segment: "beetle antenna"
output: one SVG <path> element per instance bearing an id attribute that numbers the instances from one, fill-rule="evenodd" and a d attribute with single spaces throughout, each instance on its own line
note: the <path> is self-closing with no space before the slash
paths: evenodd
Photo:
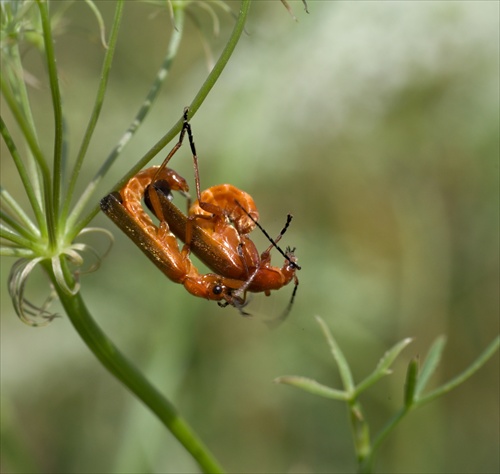
<path id="1" fill-rule="evenodd" d="M 295 299 L 298 288 L 299 282 L 297 277 L 295 275 L 294 282 L 294 288 L 289 302 L 285 310 L 281 316 L 280 316 L 279 320 L 282 321 L 287 318 L 287 317 L 291 310 Z"/>
<path id="2" fill-rule="evenodd" d="M 263 322 L 271 329 L 273 329 L 280 325 L 288 316 L 292 308 L 297 292 L 299 283 L 298 278 L 295 277 L 294 282 L 294 287 L 291 298 L 287 306 L 283 312 L 278 318 L 266 320 Z"/>
<path id="3" fill-rule="evenodd" d="M 268 233 L 254 217 L 250 215 L 244 207 L 236 200 L 235 201 L 236 203 L 245 213 L 251 219 L 267 238 L 270 242 L 287 261 L 295 268 L 299 270 L 302 268 L 290 258 L 290 253 L 293 253 L 293 251 L 284 252 L 277 244 L 277 243 L 282 237 L 286 232 L 293 218 L 294 217 L 290 214 L 287 215 L 287 219 L 285 225 L 281 231 L 276 239 L 273 239 Z"/>

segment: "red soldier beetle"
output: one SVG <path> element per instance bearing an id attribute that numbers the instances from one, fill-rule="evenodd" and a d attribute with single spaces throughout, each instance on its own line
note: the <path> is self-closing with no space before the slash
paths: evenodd
<path id="1" fill-rule="evenodd" d="M 177 239 L 170 231 L 165 222 L 160 222 L 159 228 L 155 225 L 147 213 L 142 209 L 141 202 L 145 187 L 149 185 L 152 175 L 157 172 L 158 166 L 140 172 L 135 176 L 118 192 L 111 193 L 102 199 L 100 204 L 103 211 L 121 230 L 131 238 L 134 242 L 159 269 L 172 281 L 183 284 L 188 292 L 196 296 L 229 304 L 239 308 L 243 307 L 245 301 L 238 296 L 233 297 L 231 293 L 244 283 L 214 274 L 201 275 L 186 254 L 179 250 Z M 159 175 L 175 190 L 186 193 L 188 189 L 187 182 L 174 171 L 169 169 L 164 169 Z"/>
<path id="2" fill-rule="evenodd" d="M 293 249 L 287 248 L 285 253 L 277 244 L 287 229 L 292 218 L 289 214 L 285 227 L 274 241 L 257 221 L 258 213 L 254 202 L 250 195 L 231 185 L 214 186 L 201 194 L 197 156 L 186 107 L 184 114 L 184 122 L 178 141 L 160 167 L 152 167 L 140 172 L 125 185 L 119 193 L 112 193 L 101 200 L 101 208 L 141 249 L 165 275 L 175 282 L 180 283 L 193 295 L 215 300 L 224 306 L 228 304 L 235 306 L 243 313 L 247 292 L 263 292 L 267 295 L 294 280 L 295 285 L 290 302 L 283 317 L 287 315 L 292 305 L 298 286 L 298 280 L 295 271 L 301 268 L 296 262 Z M 196 191 L 198 199 L 190 208 L 186 217 L 171 201 L 171 191 L 178 191 L 187 196 L 189 188 L 184 179 L 174 171 L 165 166 L 181 145 L 186 131 L 189 138 L 194 164 Z M 259 227 L 272 244 L 260 256 L 254 244 L 247 235 L 255 226 Z M 216 273 L 201 276 L 188 257 L 191 251 Z M 283 268 L 272 267 L 270 253 L 273 246 L 286 258 Z M 155 226 L 141 204 L 142 196 L 160 222 L 159 227 Z M 176 236 L 185 243 L 183 250 L 179 252 Z"/>

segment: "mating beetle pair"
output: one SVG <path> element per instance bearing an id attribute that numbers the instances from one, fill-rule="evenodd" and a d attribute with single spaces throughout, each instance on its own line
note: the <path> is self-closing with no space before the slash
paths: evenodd
<path id="1" fill-rule="evenodd" d="M 267 295 L 294 280 L 294 288 L 290 302 L 282 317 L 286 316 L 291 308 L 298 286 L 296 271 L 300 269 L 293 249 L 287 248 L 284 252 L 277 244 L 289 226 L 293 216 L 288 215 L 284 228 L 275 239 L 271 238 L 258 222 L 259 215 L 253 199 L 250 195 L 230 184 L 217 185 L 201 192 L 196 150 L 186 108 L 184 112 L 184 119 L 178 142 L 160 166 L 153 166 L 140 172 L 128 181 L 120 191 L 111 193 L 101 200 L 101 209 L 121 230 L 125 232 L 156 266 L 172 281 L 183 284 L 188 292 L 196 296 L 218 301 L 221 306 L 232 305 L 243 314 L 248 292 L 263 292 Z M 185 179 L 166 165 L 181 146 L 187 132 L 193 157 L 197 201 L 188 206 L 187 215 L 182 213 L 172 202 L 172 192 L 179 192 L 189 199 L 189 188 Z M 259 228 L 270 241 L 269 247 L 259 255 L 255 245 L 248 235 L 255 227 Z M 201 274 L 190 260 L 192 252 L 215 273 Z M 285 258 L 282 268 L 272 266 L 270 252 L 274 246 Z M 143 200 L 160 223 L 156 225 L 142 205 Z M 184 245 L 180 250 L 178 240 L 183 241 Z"/>

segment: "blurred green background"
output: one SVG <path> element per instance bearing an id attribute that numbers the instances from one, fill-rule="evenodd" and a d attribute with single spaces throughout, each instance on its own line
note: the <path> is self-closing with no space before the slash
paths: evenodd
<path id="1" fill-rule="evenodd" d="M 358 380 L 369 373 L 385 350 L 404 337 L 416 338 L 394 366 L 394 374 L 381 381 L 362 400 L 374 434 L 400 406 L 406 365 L 417 353 L 423 358 L 435 337 L 445 333 L 449 341 L 434 384 L 445 382 L 466 367 L 499 331 L 499 2 L 346 2 L 309 0 L 310 15 L 304 13 L 300 2 L 291 2 L 299 22 L 294 22 L 279 2 L 254 2 L 244 35 L 221 78 L 192 122 L 201 165 L 202 187 L 229 182 L 251 193 L 260 209 L 261 222 L 272 236 L 279 231 L 289 211 L 295 218 L 282 244 L 298 247 L 300 288 L 289 320 L 273 331 L 261 321 L 280 314 L 291 295 L 291 285 L 268 297 L 256 295 L 248 306 L 253 318 L 243 318 L 233 309 L 191 297 L 181 286 L 171 283 L 102 214 L 92 223 L 113 230 L 117 242 L 99 272 L 83 277 L 82 294 L 98 322 L 117 344 L 179 408 L 229 472 L 326 473 L 356 471 L 345 406 L 271 382 L 279 375 L 305 375 L 338 388 L 340 380 L 314 316 L 323 317 L 344 350 Z M 196 465 L 158 421 L 98 364 L 63 316 L 44 329 L 27 328 L 16 317 L 5 289 L 11 261 L 2 259 L 1 325 L 2 473 L 196 472 Z M 477 375 L 445 397 L 411 415 L 384 444 L 377 467 L 380 472 L 499 472 L 499 377 L 498 354 Z M 80 179 L 83 187 L 123 133 L 144 98 L 164 54 L 172 26 L 164 8 L 127 1 L 115 62 L 101 119 Z M 82 136 L 95 94 L 103 53 L 94 17 L 82 2 L 66 11 L 67 28 L 56 44 L 73 157 Z M 180 116 L 208 73 L 199 31 L 188 21 L 182 47 L 165 87 L 147 121 L 100 188 L 96 202 Z M 48 84 L 38 54 L 32 49 L 23 56 L 27 70 L 41 81 L 38 89 L 30 89 L 37 120 L 48 151 L 53 144 Z M 2 179 L 11 193 L 21 188 L 2 142 Z M 208 40 L 216 59 L 235 21 L 221 12 L 221 35 Z M 179 172 L 191 180 L 193 166 L 187 146 L 170 163 Z M 29 285 L 29 296 L 40 300 L 48 289 L 40 274 Z M 190 11 L 210 37 L 210 17 L 194 4 Z M 97 2 L 109 26 L 114 2 Z M 257 232 L 254 238 L 262 250 L 267 244 Z M 230 1 L 229 6 L 237 13 L 239 2 Z"/>

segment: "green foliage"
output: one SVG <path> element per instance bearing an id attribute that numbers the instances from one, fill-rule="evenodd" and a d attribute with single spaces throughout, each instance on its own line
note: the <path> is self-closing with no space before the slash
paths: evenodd
<path id="1" fill-rule="evenodd" d="M 312 14 L 290 22 L 280 2 L 253 2 L 254 20 L 218 87 L 212 90 L 240 38 L 249 2 L 245 1 L 238 17 L 227 15 L 235 3 L 150 0 L 144 2 L 1 1 L 2 119 L 1 256 L 17 258 L 5 279 L 16 313 L 28 324 L 41 327 L 65 312 L 76 331 L 64 324 L 52 324 L 49 331 L 28 331 L 13 318 L 12 304 L 2 297 L 2 468 L 11 472 L 175 472 L 192 470 L 192 457 L 204 471 L 221 471 L 218 462 L 163 394 L 168 394 L 231 472 L 347 472 L 354 468 L 345 429 L 317 399 L 268 384 L 277 373 L 317 371 L 314 377 L 286 377 L 278 379 L 324 398 L 347 402 L 358 466 L 371 471 L 375 454 L 384 471 L 473 469 L 494 472 L 498 469 L 498 375 L 487 366 L 442 405 L 443 395 L 472 376 L 498 348 L 497 338 L 467 370 L 436 388 L 428 388 L 443 355 L 451 354 L 440 366 L 443 373 L 456 373 L 498 329 L 498 41 L 498 29 L 491 35 L 494 5 L 474 2 L 417 2 L 402 6 L 380 2 L 308 2 Z M 196 129 L 204 182 L 231 182 L 251 192 L 258 202 L 264 227 L 278 225 L 287 211 L 296 216 L 287 236 L 296 247 L 304 271 L 291 317 L 280 329 L 269 332 L 258 324 L 259 313 L 276 314 L 289 297 L 285 290 L 266 300 L 251 301 L 253 320 L 241 318 L 186 295 L 159 275 L 116 235 L 117 245 L 98 273 L 81 282 L 80 275 L 98 267 L 114 238 L 108 230 L 86 226 L 99 219 L 97 201 L 110 187 L 117 188 L 160 152 L 179 133 L 182 107 L 189 103 Z M 416 356 L 409 361 L 404 388 L 378 385 L 414 335 L 416 346 L 446 332 L 449 349 L 443 354 L 444 338 L 436 339 L 421 367 Z M 349 363 L 324 322 L 319 321 L 339 370 L 342 390 L 316 382 L 331 373 L 314 335 L 311 313 L 331 314 L 349 358 Z M 209 46 L 204 30 L 224 38 L 220 57 L 210 74 L 198 71 L 200 45 Z M 387 341 L 397 341 L 368 376 L 356 383 L 353 374 L 383 351 Z M 433 400 L 430 434 L 425 409 L 417 421 L 407 413 Z M 377 422 L 395 411 L 390 401 L 402 396 L 401 407 L 380 431 Z M 379 448 L 403 418 L 402 433 Z M 83 339 L 101 364 L 79 349 Z M 125 347 L 141 372 L 116 348 Z M 130 399 L 117 378 L 143 403 Z M 165 96 L 159 92 L 167 78 L 172 81 Z M 42 269 L 43 284 L 36 287 L 37 269 Z M 92 234 L 107 240 L 94 246 Z M 209 94 L 211 107 L 199 108 Z M 188 159 L 175 164 L 191 169 Z M 39 291 L 43 303 L 32 304 Z M 115 378 L 103 376 L 102 366 Z"/>
<path id="2" fill-rule="evenodd" d="M 350 367 L 343 353 L 323 319 L 316 317 L 330 347 L 334 360 L 337 365 L 344 389 L 342 390 L 331 388 L 321 384 L 314 380 L 298 376 L 280 376 L 274 382 L 293 386 L 319 396 L 346 402 L 349 412 L 354 443 L 360 472 L 371 472 L 375 457 L 383 441 L 395 428 L 409 412 L 445 394 L 460 384 L 464 382 L 478 370 L 493 356 L 500 346 L 500 335 L 495 339 L 474 362 L 462 373 L 449 382 L 444 384 L 425 395 L 423 393 L 441 358 L 445 343 L 445 339 L 441 337 L 436 340 L 432 346 L 420 372 L 417 358 L 413 358 L 408 365 L 406 380 L 404 386 L 403 406 L 374 439 L 372 443 L 369 436 L 370 430 L 368 420 L 360 404 L 359 397 L 376 382 L 386 375 L 391 374 L 390 367 L 404 348 L 411 343 L 411 339 L 405 339 L 396 344 L 384 354 L 371 374 L 358 384 L 355 385 Z"/>
<path id="3" fill-rule="evenodd" d="M 85 1 L 98 21 L 105 53 L 99 84 L 90 118 L 68 179 L 65 171 L 70 165 L 68 151 L 68 134 L 63 107 L 54 47 L 55 20 L 60 19 L 60 14 L 50 17 L 48 0 L 37 0 L 36 5 L 32 2 L 2 2 L 2 59 L 6 74 L 2 74 L 1 91 L 28 147 L 24 162 L 2 117 L 0 131 L 17 168 L 36 219 L 35 224 L 2 186 L 2 227 L 0 235 L 5 243 L 0 252 L 4 256 L 24 257 L 12 266 L 9 281 L 9 291 L 16 312 L 22 321 L 32 326 L 44 325 L 52 321 L 56 315 L 47 310 L 54 292 L 41 307 L 36 307 L 25 298 L 25 287 L 29 276 L 39 263 L 43 266 L 68 316 L 81 337 L 104 366 L 144 402 L 187 449 L 205 472 L 222 472 L 216 460 L 176 411 L 173 405 L 125 358 L 93 320 L 81 296 L 78 278 L 80 271 L 71 270 L 70 265 L 81 267 L 83 263 L 82 252 L 98 253 L 88 245 L 74 242 L 76 238 L 90 232 L 100 232 L 112 239 L 112 235 L 103 229 L 84 228 L 98 212 L 98 207 L 84 215 L 85 209 L 99 182 L 142 123 L 154 101 L 176 55 L 182 34 L 186 2 L 173 2 L 170 6 L 175 27 L 163 62 L 144 102 L 132 123 L 71 209 L 77 183 L 103 104 L 121 23 L 124 1 L 117 2 L 109 39 L 105 41 L 103 19 L 96 5 L 90 0 Z M 25 43 L 37 45 L 46 64 L 50 87 L 54 120 L 54 145 L 51 160 L 41 149 L 31 111 L 22 65 L 20 52 Z M 242 33 L 250 2 L 246 0 L 243 4 L 232 34 L 220 59 L 195 97 L 190 107 L 191 116 L 195 114 L 227 63 Z M 159 152 L 179 132 L 180 119 L 121 181 L 125 181 Z"/>

